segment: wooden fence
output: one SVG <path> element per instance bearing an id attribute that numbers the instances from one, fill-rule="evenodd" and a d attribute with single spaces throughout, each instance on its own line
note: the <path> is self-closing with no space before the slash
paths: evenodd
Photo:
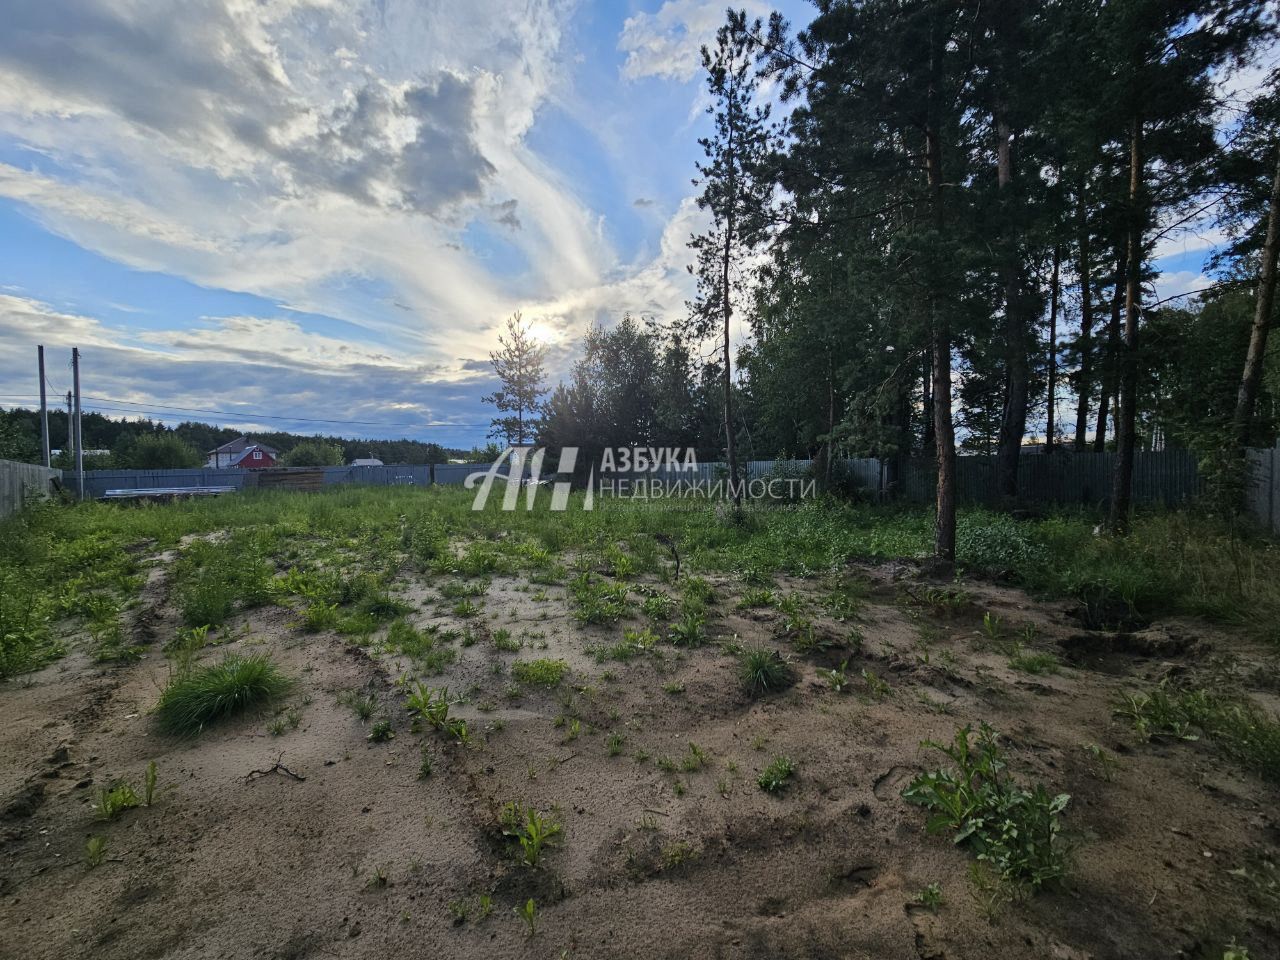
<path id="1" fill-rule="evenodd" d="M 0 460 L 0 519 L 18 511 L 29 497 L 43 497 L 50 495 L 52 482 L 62 476 L 60 470 L 35 465 L 4 460 Z"/>
<path id="2" fill-rule="evenodd" d="M 1248 451 L 1250 481 L 1246 495 L 1247 508 L 1263 528 L 1274 534 L 1280 534 L 1280 443 L 1273 449 L 1252 449 Z"/>

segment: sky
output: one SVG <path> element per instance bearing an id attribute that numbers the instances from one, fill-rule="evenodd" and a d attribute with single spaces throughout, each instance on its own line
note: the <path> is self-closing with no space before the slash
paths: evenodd
<path id="1" fill-rule="evenodd" d="M 465 448 L 484 441 L 493 410 L 480 399 L 495 387 L 488 356 L 506 319 L 518 310 L 547 348 L 553 379 L 568 369 L 588 327 L 632 315 L 675 318 L 693 293 L 686 240 L 703 222 L 692 197 L 706 102 L 697 52 L 724 19 L 724 0 L 481 0 L 187 0 L 7 0 L 0 38 L 0 407 L 38 403 L 35 344 L 46 345 L 49 391 L 58 396 L 70 388 L 69 348 L 81 347 L 84 408 L 174 422 L 191 419 L 242 428 L 422 439 Z M 1162 241 L 1160 295 L 1202 287 L 1204 258 L 1218 238 L 1202 225 Z M 795 24 L 807 23 L 810 8 L 797 1 L 767 6 L 752 0 L 753 14 L 778 6 Z"/>

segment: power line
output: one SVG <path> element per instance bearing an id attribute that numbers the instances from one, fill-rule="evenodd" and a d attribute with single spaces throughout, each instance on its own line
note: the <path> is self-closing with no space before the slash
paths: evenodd
<path id="1" fill-rule="evenodd" d="M 85 395 L 82 399 L 95 401 L 95 409 L 129 413 L 153 413 L 174 412 L 207 414 L 240 419 L 260 419 L 304 423 L 339 425 L 390 427 L 435 428 L 488 426 L 488 422 L 458 422 L 428 421 L 394 422 L 313 418 L 264 414 L 252 411 L 229 411 L 145 403 Z M 35 400 L 35 395 L 4 395 L 4 399 Z M 111 406 L 107 404 L 123 404 L 128 406 Z"/>

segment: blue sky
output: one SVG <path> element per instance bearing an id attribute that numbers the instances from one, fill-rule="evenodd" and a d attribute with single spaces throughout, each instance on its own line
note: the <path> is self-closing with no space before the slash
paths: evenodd
<path id="1" fill-rule="evenodd" d="M 567 0 L 487 0 L 479 5 L 411 0 L 191 0 L 179 21 L 161 0 L 9 0 L 0 53 L 0 406 L 29 404 L 36 393 L 35 344 L 47 345 L 52 388 L 65 390 L 70 346 L 81 346 L 88 408 L 143 411 L 163 420 L 202 419 L 250 430 L 267 427 L 371 436 L 407 436 L 464 446 L 483 441 L 491 412 L 479 399 L 493 388 L 485 360 L 505 319 L 519 309 L 546 343 L 554 376 L 567 368 L 587 327 L 633 314 L 673 317 L 691 294 L 685 240 L 702 222 L 691 198 L 704 103 L 697 51 L 723 19 L 723 1 L 574 2 Z M 1196 288 L 1214 232 L 1201 228 L 1168 240 L 1162 294 Z M 781 8 L 797 24 L 807 21 L 808 7 L 792 1 Z M 170 408 L 228 411 L 215 417 Z M 349 429 L 305 420 L 346 420 Z"/>

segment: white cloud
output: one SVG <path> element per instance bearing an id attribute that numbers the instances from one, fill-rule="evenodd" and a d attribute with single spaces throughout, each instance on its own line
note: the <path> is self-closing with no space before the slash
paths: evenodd
<path id="1" fill-rule="evenodd" d="M 684 82 L 690 80 L 701 71 L 700 47 L 714 43 L 716 31 L 725 21 L 726 4 L 721 0 L 666 0 L 656 13 L 641 12 L 626 20 L 617 47 L 628 55 L 622 69 L 624 77 L 635 79 L 652 76 Z M 769 10 L 765 4 L 752 0 L 743 5 L 750 16 L 757 16 Z"/>

